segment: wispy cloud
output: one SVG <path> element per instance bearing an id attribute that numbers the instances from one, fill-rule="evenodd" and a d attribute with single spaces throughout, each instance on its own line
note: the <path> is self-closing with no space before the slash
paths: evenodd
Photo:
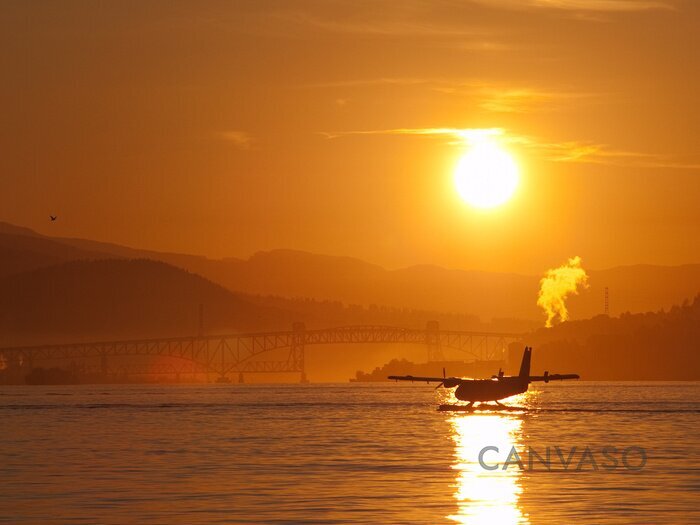
<path id="1" fill-rule="evenodd" d="M 247 132 L 238 130 L 230 130 L 219 133 L 219 136 L 225 140 L 229 141 L 234 144 L 238 148 L 244 150 L 248 150 L 253 146 L 254 140 L 251 134 Z"/>
<path id="2" fill-rule="evenodd" d="M 499 90 L 497 89 L 488 91 L 483 94 L 483 98 L 479 104 L 481 108 L 492 112 L 513 113 L 523 113 L 530 112 L 557 98 L 562 98 L 564 95 L 552 93 L 537 91 L 529 89 L 511 89 Z"/>
<path id="3" fill-rule="evenodd" d="M 423 85 L 435 83 L 434 79 L 425 78 L 399 77 L 380 77 L 376 78 L 356 79 L 322 82 L 308 84 L 304 87 L 315 88 L 353 87 L 381 85 L 402 85 L 406 86 L 413 85 Z"/>
<path id="4" fill-rule="evenodd" d="M 344 80 L 313 84 L 306 86 L 312 88 L 357 88 L 377 86 L 418 87 L 453 96 L 464 96 L 473 101 L 475 106 L 483 110 L 496 113 L 527 113 L 535 111 L 556 109 L 570 101 L 574 100 L 578 102 L 582 99 L 600 96 L 599 94 L 559 90 L 547 90 L 530 86 L 513 86 L 477 80 L 451 80 L 435 78 L 403 77 L 381 77 L 372 79 L 364 79 Z"/>
<path id="5" fill-rule="evenodd" d="M 526 86 L 518 86 L 514 87 L 485 82 L 453 82 L 436 85 L 434 89 L 443 93 L 468 96 L 475 100 L 476 105 L 484 110 L 499 113 L 526 113 L 543 109 L 552 109 L 564 104 L 568 101 L 597 96 L 591 93 L 547 90 Z"/>
<path id="6" fill-rule="evenodd" d="M 473 2 L 493 7 L 516 9 L 538 8 L 563 10 L 580 11 L 623 12 L 644 11 L 666 9 L 675 9 L 674 5 L 670 1 L 652 0 L 472 0 Z"/>
<path id="7" fill-rule="evenodd" d="M 646 168 L 662 168 L 696 170 L 700 168 L 700 163 L 679 161 L 664 155 L 650 153 L 618 150 L 605 144 L 582 141 L 569 141 L 553 142 L 530 136 L 513 133 L 501 128 L 395 128 L 389 129 L 336 132 L 321 132 L 324 137 L 331 139 L 355 135 L 395 135 L 447 137 L 450 144 L 464 147 L 475 141 L 488 137 L 504 144 L 526 149 L 545 160 L 560 163 L 587 163 Z"/>
<path id="8" fill-rule="evenodd" d="M 435 137 L 444 136 L 452 139 L 449 143 L 458 144 L 465 144 L 467 137 L 474 133 L 486 132 L 495 135 L 499 135 L 503 132 L 498 128 L 492 128 L 487 130 L 475 129 L 445 128 L 397 128 L 393 129 L 366 130 L 354 131 L 320 132 L 318 133 L 329 139 L 333 139 L 346 136 L 359 135 L 407 135 L 430 136 Z"/>
<path id="9" fill-rule="evenodd" d="M 546 159 L 556 162 L 574 162 L 645 168 L 661 168 L 691 170 L 700 170 L 700 163 L 679 161 L 666 155 L 631 151 L 618 150 L 607 145 L 588 142 L 569 141 L 558 143 L 542 143 L 532 142 L 527 146 L 541 152 Z"/>
<path id="10" fill-rule="evenodd" d="M 258 33 L 307 39 L 310 34 L 327 34 L 379 38 L 422 39 L 430 45 L 438 45 L 442 42 L 449 42 L 466 51 L 492 50 L 498 48 L 500 44 L 494 41 L 493 29 L 478 23 L 459 8 L 460 16 L 446 16 L 437 9 L 434 2 L 423 0 L 375 0 L 371 2 L 358 2 L 354 0 L 328 0 L 309 4 L 296 2 L 280 2 L 272 7 L 260 2 L 250 13 L 246 30 Z"/>
<path id="11" fill-rule="evenodd" d="M 644 168 L 661 168 L 695 170 L 700 169 L 700 163 L 682 161 L 667 155 L 652 153 L 617 149 L 607 144 L 597 143 L 590 141 L 572 141 L 550 142 L 530 136 L 512 136 L 509 141 L 533 151 L 546 160 L 557 162 L 585 163 Z"/>
<path id="12" fill-rule="evenodd" d="M 399 37 L 407 36 L 418 37 L 441 37 L 445 38 L 481 35 L 485 32 L 469 26 L 448 25 L 426 21 L 421 21 L 420 17 L 407 17 L 403 20 L 395 16 L 390 18 L 376 17 L 367 17 L 363 19 L 344 19 L 340 22 L 337 17 L 324 17 L 299 11 L 279 11 L 273 15 L 277 22 L 284 22 L 288 27 L 295 26 L 303 26 L 326 32 L 352 34 L 360 34 L 370 36 Z"/>

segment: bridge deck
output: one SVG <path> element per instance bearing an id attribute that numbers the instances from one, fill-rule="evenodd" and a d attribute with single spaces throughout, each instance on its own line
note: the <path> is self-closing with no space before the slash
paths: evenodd
<path id="1" fill-rule="evenodd" d="M 205 371 L 223 376 L 231 372 L 305 372 L 304 349 L 307 345 L 403 343 L 428 345 L 428 361 L 444 360 L 442 348 L 452 348 L 464 353 L 477 360 L 492 360 L 501 358 L 508 343 L 521 339 L 524 334 L 450 330 L 440 330 L 434 322 L 425 329 L 418 329 L 384 326 L 350 326 L 322 329 L 305 329 L 297 322 L 294 330 L 264 332 L 132 340 L 81 342 L 59 344 L 0 348 L 0 360 L 7 366 L 20 366 L 43 360 L 64 359 L 79 360 L 83 359 L 134 356 L 164 356 L 188 361 Z M 260 361 L 256 359 L 261 354 L 280 349 L 290 349 L 286 358 L 276 361 Z"/>

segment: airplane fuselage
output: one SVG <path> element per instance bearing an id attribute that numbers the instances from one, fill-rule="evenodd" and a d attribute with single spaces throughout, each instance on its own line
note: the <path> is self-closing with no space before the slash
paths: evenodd
<path id="1" fill-rule="evenodd" d="M 518 376 L 505 376 L 501 370 L 490 379 L 474 379 L 455 377 L 447 377 L 443 368 L 443 377 L 428 377 L 407 375 L 403 376 L 388 376 L 388 379 L 404 381 L 412 381 L 439 382 L 437 389 L 441 387 L 450 389 L 456 387 L 455 396 L 458 400 L 473 403 L 480 403 L 492 401 L 498 401 L 527 391 L 531 381 L 542 381 L 546 383 L 553 380 L 578 379 L 578 374 L 550 374 L 546 370 L 542 376 L 530 376 L 531 348 L 526 347 L 524 352 Z"/>
<path id="2" fill-rule="evenodd" d="M 462 401 L 476 402 L 497 401 L 527 391 L 529 384 L 528 378 L 523 378 L 517 377 L 504 377 L 499 380 L 493 379 L 476 380 L 460 383 L 455 392 L 455 397 Z"/>

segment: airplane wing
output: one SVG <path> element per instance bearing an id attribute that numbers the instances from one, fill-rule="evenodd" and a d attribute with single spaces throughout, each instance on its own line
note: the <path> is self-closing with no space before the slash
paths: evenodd
<path id="1" fill-rule="evenodd" d="M 403 376 L 388 376 L 388 379 L 400 381 L 417 381 L 430 383 L 431 382 L 441 382 L 446 379 L 443 377 L 428 377 L 418 376 L 407 375 Z"/>
<path id="2" fill-rule="evenodd" d="M 530 376 L 529 378 L 530 382 L 537 381 L 541 381 L 548 382 L 554 380 L 559 380 L 578 379 L 581 377 L 577 374 L 549 374 L 545 373 L 545 375 L 541 376 Z"/>

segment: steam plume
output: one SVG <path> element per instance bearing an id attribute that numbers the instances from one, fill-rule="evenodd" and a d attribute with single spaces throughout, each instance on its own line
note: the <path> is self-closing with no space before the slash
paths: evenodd
<path id="1" fill-rule="evenodd" d="M 546 327 L 551 327 L 555 318 L 558 317 L 560 322 L 568 320 L 568 312 L 565 302 L 567 297 L 571 294 L 578 294 L 579 285 L 586 288 L 588 277 L 585 271 L 581 266 L 581 259 L 578 255 L 569 259 L 567 263 L 557 268 L 548 270 L 540 282 L 540 288 L 537 303 L 547 314 Z"/>

